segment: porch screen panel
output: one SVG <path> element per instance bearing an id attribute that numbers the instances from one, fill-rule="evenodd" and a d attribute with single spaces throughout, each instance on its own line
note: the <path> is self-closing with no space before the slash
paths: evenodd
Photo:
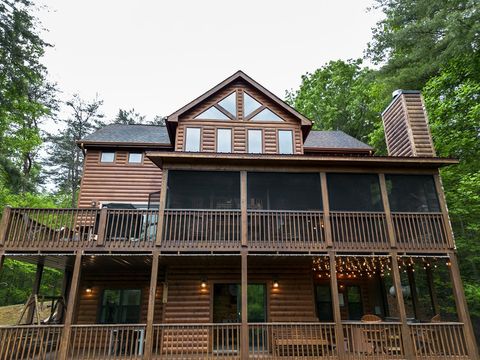
<path id="1" fill-rule="evenodd" d="M 397 212 L 440 212 L 440 207 L 433 177 L 428 175 L 386 175 L 386 179 L 389 202 L 392 211 Z"/>
<path id="2" fill-rule="evenodd" d="M 378 176 L 374 174 L 347 174 L 331 173 L 327 175 L 328 190 L 330 207 L 331 211 L 383 211 L 379 181 Z"/>
<path id="3" fill-rule="evenodd" d="M 249 172 L 247 176 L 247 186 L 248 208 L 252 210 L 322 210 L 322 202 L 320 182 L 320 177 L 318 173 L 271 173 Z"/>
<path id="4" fill-rule="evenodd" d="M 172 209 L 240 209 L 240 174 L 237 172 L 216 172 L 190 171 L 170 170 L 168 178 L 167 208 Z"/>

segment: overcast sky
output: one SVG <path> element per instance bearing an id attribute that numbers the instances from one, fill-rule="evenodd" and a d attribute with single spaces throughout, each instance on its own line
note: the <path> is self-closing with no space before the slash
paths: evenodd
<path id="1" fill-rule="evenodd" d="M 76 92 L 86 99 L 92 99 L 97 93 L 104 102 L 103 109 L 108 118 L 114 117 L 119 108 L 133 108 L 152 119 L 154 115 L 168 115 L 209 89 L 238 70 L 242 70 L 280 97 L 285 98 L 285 90 L 299 87 L 301 75 L 313 71 L 330 60 L 361 57 L 371 34 L 371 29 L 382 16 L 378 11 L 366 11 L 374 0 L 246 0 L 240 1 L 216 0 L 169 0 L 84 0 L 80 1 L 44 0 L 49 9 L 41 11 L 39 17 L 47 31 L 44 38 L 55 46 L 47 51 L 44 61 L 52 79 L 58 83 L 64 100 Z"/>

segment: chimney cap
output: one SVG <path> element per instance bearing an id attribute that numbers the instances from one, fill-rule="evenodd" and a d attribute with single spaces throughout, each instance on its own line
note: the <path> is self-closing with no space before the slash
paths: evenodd
<path id="1" fill-rule="evenodd" d="M 392 92 L 392 98 L 394 98 L 402 94 L 421 94 L 421 91 L 419 90 L 409 90 L 397 89 Z"/>

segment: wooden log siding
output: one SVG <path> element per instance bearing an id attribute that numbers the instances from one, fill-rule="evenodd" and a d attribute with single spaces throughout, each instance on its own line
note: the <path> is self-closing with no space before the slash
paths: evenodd
<path id="1" fill-rule="evenodd" d="M 56 359 L 59 354 L 60 341 L 63 329 L 63 325 L 50 325 L 46 326 L 30 325 L 23 325 L 19 326 L 4 326 L 0 327 L 0 359 Z"/>
<path id="2" fill-rule="evenodd" d="M 101 150 L 93 149 L 88 149 L 85 159 L 84 168 L 78 203 L 80 207 L 91 207 L 94 200 L 96 203 L 117 202 L 121 202 L 148 203 L 148 196 L 150 193 L 160 191 L 161 187 L 162 171 L 154 164 L 149 159 L 144 156 L 142 164 L 128 164 L 128 151 L 120 149 L 116 150 L 115 162 L 111 163 L 100 163 Z"/>
<path id="3" fill-rule="evenodd" d="M 292 130 L 294 137 L 293 142 L 295 154 L 303 154 L 303 142 L 300 121 L 280 107 L 270 99 L 247 84 L 242 81 L 238 81 L 223 89 L 187 112 L 180 117 L 176 133 L 175 146 L 175 151 L 184 151 L 185 143 L 185 127 L 201 127 L 201 146 L 200 148 L 202 152 L 216 152 L 216 130 L 220 128 L 232 128 L 232 151 L 236 153 L 243 153 L 247 152 L 247 129 L 263 129 L 263 139 L 264 153 L 271 154 L 278 153 L 278 148 L 277 133 L 278 129 Z M 206 121 L 206 120 L 195 119 L 196 116 L 215 104 L 234 91 L 238 92 L 237 108 L 238 116 L 237 120 Z M 250 121 L 243 118 L 243 113 L 242 92 L 245 91 L 251 96 L 270 109 L 284 120 L 275 122 Z"/>
<path id="4" fill-rule="evenodd" d="M 251 249 L 272 249 L 291 250 L 308 249 L 317 250 L 326 248 L 324 229 L 324 222 L 323 213 L 319 211 L 279 211 L 257 210 L 248 210 L 248 244 Z"/>

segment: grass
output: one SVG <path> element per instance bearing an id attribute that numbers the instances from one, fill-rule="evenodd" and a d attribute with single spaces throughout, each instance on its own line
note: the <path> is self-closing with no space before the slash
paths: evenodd
<path id="1" fill-rule="evenodd" d="M 24 304 L 19 304 L 15 305 L 12 305 L 0 307 L 0 325 L 16 325 L 19 319 L 24 306 Z M 40 312 L 40 319 L 46 319 L 50 314 L 50 309 L 45 303 L 42 310 L 41 308 Z"/>

